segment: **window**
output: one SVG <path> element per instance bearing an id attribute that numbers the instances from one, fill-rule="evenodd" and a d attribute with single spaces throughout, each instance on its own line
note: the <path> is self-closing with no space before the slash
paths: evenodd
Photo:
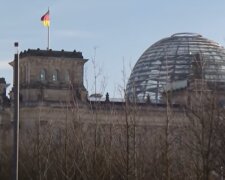
<path id="1" fill-rule="evenodd" d="M 52 79 L 54 82 L 58 81 L 58 80 L 59 76 L 58 78 L 59 74 L 58 70 L 55 69 L 53 72 Z"/>
<path id="2" fill-rule="evenodd" d="M 41 69 L 39 77 L 41 81 L 45 81 L 46 79 L 46 70 L 45 69 Z"/>
<path id="3" fill-rule="evenodd" d="M 70 81 L 69 71 L 67 70 L 65 73 L 65 81 L 68 82 Z"/>

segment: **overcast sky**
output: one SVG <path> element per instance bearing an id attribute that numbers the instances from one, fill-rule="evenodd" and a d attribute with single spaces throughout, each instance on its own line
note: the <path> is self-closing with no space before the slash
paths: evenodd
<path id="1" fill-rule="evenodd" d="M 110 0 L 18 0 L 0 0 L 0 15 L 1 19 L 0 40 L 0 77 L 5 77 L 8 83 L 12 83 L 12 69 L 8 64 L 13 58 L 14 50 L 13 43 L 19 40 L 21 52 L 27 49 L 46 49 L 47 43 L 47 29 L 43 27 L 40 21 L 41 17 L 50 6 L 51 29 L 51 36 L 50 45 L 53 50 L 60 50 L 62 49 L 70 51 L 74 49 L 83 53 L 84 58 L 89 59 L 85 66 L 86 75 L 88 84 L 88 90 L 93 94 L 93 65 L 91 61 L 96 51 L 95 59 L 98 67 L 102 69 L 101 74 L 98 79 L 98 91 L 100 91 L 100 83 L 105 76 L 106 88 L 104 94 L 109 91 L 110 97 L 119 96 L 118 89 L 118 85 L 123 85 L 123 77 L 122 72 L 124 63 L 127 78 L 129 77 L 130 71 L 140 56 L 150 45 L 163 38 L 179 32 L 193 32 L 198 33 L 209 39 L 217 42 L 224 46 L 225 42 L 225 0 Z"/>

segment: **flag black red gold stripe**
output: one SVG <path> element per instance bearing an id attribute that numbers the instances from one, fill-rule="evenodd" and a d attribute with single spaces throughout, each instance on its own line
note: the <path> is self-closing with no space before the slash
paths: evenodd
<path id="1" fill-rule="evenodd" d="M 49 27 L 50 25 L 50 16 L 49 9 L 41 18 L 41 20 L 44 26 Z"/>

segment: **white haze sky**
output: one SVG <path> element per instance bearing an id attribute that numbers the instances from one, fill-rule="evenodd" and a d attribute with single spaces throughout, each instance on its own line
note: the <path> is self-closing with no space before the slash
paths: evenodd
<path id="1" fill-rule="evenodd" d="M 0 0 L 0 15 L 1 19 L 0 36 L 0 77 L 5 77 L 7 82 L 12 84 L 12 69 L 8 64 L 13 58 L 15 51 L 13 45 L 15 41 L 19 41 L 21 51 L 32 49 L 46 49 L 47 39 L 47 29 L 43 27 L 40 21 L 41 17 L 50 6 L 51 29 L 51 48 L 54 50 L 60 50 L 73 51 L 74 49 L 83 53 L 84 58 L 89 59 L 85 66 L 85 78 L 89 84 L 84 83 L 88 89 L 90 94 L 94 92 L 94 88 L 93 67 L 92 60 L 96 51 L 95 61 L 98 67 L 102 69 L 100 75 L 97 80 L 97 91 L 101 91 L 100 85 L 104 79 L 106 86 L 104 93 L 109 92 L 110 97 L 120 96 L 118 90 L 118 86 L 124 84 L 122 72 L 124 65 L 127 79 L 129 77 L 131 69 L 144 51 L 155 42 L 163 38 L 179 32 L 193 32 L 201 34 L 205 37 L 215 41 L 224 46 L 225 42 L 225 0 L 110 0 L 18 0 Z"/>

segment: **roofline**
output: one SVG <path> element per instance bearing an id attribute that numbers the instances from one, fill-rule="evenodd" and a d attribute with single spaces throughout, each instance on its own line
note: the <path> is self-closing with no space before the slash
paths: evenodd
<path id="1" fill-rule="evenodd" d="M 60 51 L 50 49 L 48 50 L 42 50 L 38 48 L 39 49 L 29 49 L 24 51 L 20 53 L 20 58 L 26 57 L 29 56 L 37 56 L 54 57 L 58 57 L 75 58 L 79 58 L 83 59 L 83 57 L 82 52 L 77 52 L 76 50 L 72 51 L 64 51 L 63 49 Z"/>

